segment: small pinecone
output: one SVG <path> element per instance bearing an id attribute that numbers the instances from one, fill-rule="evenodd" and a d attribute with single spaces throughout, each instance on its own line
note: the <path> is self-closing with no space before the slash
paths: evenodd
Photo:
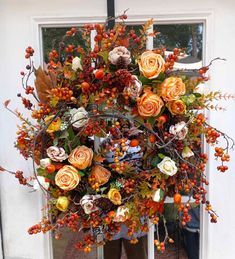
<path id="1" fill-rule="evenodd" d="M 115 205 L 107 198 L 102 197 L 94 201 L 94 205 L 98 207 L 103 211 L 108 212 L 115 209 Z"/>
<path id="2" fill-rule="evenodd" d="M 130 85 L 130 83 L 131 83 L 133 79 L 132 80 L 132 75 L 128 70 L 124 69 L 120 69 L 116 71 L 115 74 L 117 78 L 118 83 L 124 88 L 126 86 Z"/>
<path id="3" fill-rule="evenodd" d="M 127 68 L 128 65 L 126 61 L 123 57 L 119 57 L 116 63 L 117 68 L 120 69 Z"/>

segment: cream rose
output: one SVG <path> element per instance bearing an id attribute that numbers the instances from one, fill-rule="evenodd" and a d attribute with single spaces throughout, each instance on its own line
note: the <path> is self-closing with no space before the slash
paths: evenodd
<path id="1" fill-rule="evenodd" d="M 147 78 L 152 79 L 157 78 L 159 74 L 165 70 L 165 62 L 162 56 L 153 52 L 154 51 L 148 50 L 150 51 L 146 51 L 141 55 L 139 60 L 138 61 L 139 69 L 143 75 Z"/>
<path id="2" fill-rule="evenodd" d="M 79 57 L 75 57 L 74 59 L 73 57 L 72 64 L 72 69 L 75 71 L 78 69 L 82 70 L 83 69 L 81 63 L 81 59 Z"/>
<path id="3" fill-rule="evenodd" d="M 131 56 L 129 51 L 126 47 L 122 46 L 117 46 L 119 47 L 115 47 L 112 51 L 109 52 L 109 56 L 108 58 L 110 62 L 114 65 L 117 65 L 120 60 L 122 60 L 123 61 L 125 65 L 127 65 L 131 63 Z"/>
<path id="4" fill-rule="evenodd" d="M 164 104 L 161 98 L 157 95 L 153 93 L 149 90 L 145 90 L 145 93 L 138 99 L 137 103 L 138 111 L 140 115 L 145 117 L 156 116 L 160 113 L 161 109 L 162 108 Z"/>
<path id="5" fill-rule="evenodd" d="M 180 96 L 185 94 L 186 88 L 181 78 L 177 77 L 170 77 L 166 79 L 165 79 L 161 85 L 160 94 L 163 99 L 167 102 L 179 99 Z"/>
<path id="6" fill-rule="evenodd" d="M 75 148 L 70 154 L 68 159 L 69 163 L 76 167 L 77 168 L 82 170 L 87 168 L 87 167 L 91 166 L 93 157 L 93 153 L 92 149 L 89 148 L 85 146 L 82 146 Z"/>
<path id="7" fill-rule="evenodd" d="M 94 203 L 95 200 L 100 198 L 102 196 L 98 195 L 85 195 L 85 197 L 84 195 L 80 201 L 80 204 L 84 210 L 86 214 L 89 214 L 93 212 L 98 210 L 98 207 L 95 206 Z"/>
<path id="8" fill-rule="evenodd" d="M 60 147 L 52 146 L 50 147 L 46 150 L 47 152 L 48 157 L 52 160 L 56 162 L 61 162 L 67 159 L 68 157 L 68 155 L 66 154 L 64 149 Z"/>
<path id="9" fill-rule="evenodd" d="M 167 175 L 172 176 L 176 174 L 178 169 L 177 168 L 175 163 L 171 158 L 166 156 L 157 166 L 162 173 Z"/>
<path id="10" fill-rule="evenodd" d="M 75 109 L 75 108 L 70 110 L 71 119 L 71 123 L 73 127 L 78 128 L 79 128 L 85 125 L 88 119 L 87 116 L 88 118 L 88 113 L 83 107 L 79 107 L 81 108 Z"/>
<path id="11" fill-rule="evenodd" d="M 65 165 L 58 171 L 55 177 L 55 182 L 58 187 L 64 190 L 69 191 L 74 189 L 79 184 L 81 177 L 77 171 L 77 169 L 72 166 L 66 165 Z"/>
<path id="12" fill-rule="evenodd" d="M 125 86 L 124 92 L 128 93 L 129 95 L 132 99 L 136 99 L 141 94 L 142 90 L 142 84 L 140 80 L 139 80 L 137 76 L 133 75 L 135 76 L 132 76 L 132 80 L 133 79 L 130 85 L 126 87 Z"/>
<path id="13" fill-rule="evenodd" d="M 180 122 L 174 125 L 170 126 L 169 130 L 169 134 L 170 133 L 176 136 L 175 138 L 181 140 L 183 140 L 186 136 L 188 132 L 188 128 L 186 123 L 183 121 Z"/>
<path id="14" fill-rule="evenodd" d="M 45 158 L 40 160 L 40 165 L 42 168 L 46 168 L 47 166 L 51 164 L 51 162 L 50 158 Z"/>

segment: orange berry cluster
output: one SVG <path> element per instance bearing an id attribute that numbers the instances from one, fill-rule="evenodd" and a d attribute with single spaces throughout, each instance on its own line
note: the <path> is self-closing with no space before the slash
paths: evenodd
<path id="1" fill-rule="evenodd" d="M 25 57 L 27 59 L 31 57 L 32 55 L 33 57 L 34 49 L 30 46 L 28 46 L 25 51 L 26 52 Z"/>
<path id="2" fill-rule="evenodd" d="M 49 51 L 48 58 L 49 56 L 49 60 L 57 59 L 59 55 L 58 56 L 58 52 L 54 49 L 50 52 Z"/>
<path id="3" fill-rule="evenodd" d="M 91 247 L 95 242 L 94 237 L 91 235 L 89 234 L 85 236 L 83 240 L 85 241 L 83 242 L 79 242 L 75 245 L 76 249 L 81 250 L 82 250 L 86 253 L 92 252 L 91 251 Z"/>
<path id="4" fill-rule="evenodd" d="M 40 119 L 47 115 L 51 112 L 51 108 L 46 104 L 42 103 L 40 103 L 37 105 L 41 108 L 38 110 L 33 110 L 32 113 L 32 118 L 36 119 Z"/>
<path id="5" fill-rule="evenodd" d="M 98 192 L 100 188 L 98 187 L 100 186 L 98 182 L 97 183 L 96 179 L 94 175 L 90 175 L 88 178 L 88 181 L 90 185 L 92 188 L 93 189 L 97 192 Z"/>
<path id="6" fill-rule="evenodd" d="M 157 248 L 158 251 L 160 252 L 164 252 L 165 250 L 165 243 L 163 242 L 158 241 L 160 240 L 154 240 L 154 243 Z"/>
<path id="7" fill-rule="evenodd" d="M 58 227 L 66 226 L 72 230 L 74 232 L 78 231 L 78 222 L 79 216 L 75 213 L 72 213 L 65 215 L 66 216 L 62 219 L 58 219 L 56 223 Z"/>
<path id="8" fill-rule="evenodd" d="M 50 92 L 50 93 L 52 96 L 53 97 L 57 97 L 59 100 L 64 101 L 71 101 L 71 97 L 73 96 L 73 91 L 71 90 L 67 87 L 62 87 L 60 88 L 53 88 Z"/>
<path id="9" fill-rule="evenodd" d="M 25 92 L 28 96 L 28 94 L 33 94 L 34 92 L 34 87 L 28 86 L 27 86 L 25 90 Z"/>
<path id="10" fill-rule="evenodd" d="M 226 166 L 225 167 L 224 162 L 229 162 L 230 160 L 230 155 L 226 153 L 224 153 L 224 149 L 222 148 L 217 147 L 215 148 L 215 152 L 214 156 L 217 158 L 220 157 L 222 164 L 223 165 L 218 166 L 217 169 L 218 171 L 225 172 L 227 169 L 228 171 L 228 166 Z"/>
<path id="11" fill-rule="evenodd" d="M 74 27 L 72 28 L 66 32 L 66 36 L 71 37 L 69 36 L 74 36 L 77 31 L 78 30 Z"/>
<path id="12" fill-rule="evenodd" d="M 174 65 L 174 64 L 178 59 L 179 54 L 180 56 L 181 50 L 177 48 L 174 48 L 173 53 L 168 55 L 168 57 L 166 59 L 165 68 L 168 69 L 173 69 Z"/>
<path id="13" fill-rule="evenodd" d="M 220 137 L 220 133 L 219 133 L 214 129 L 215 128 L 209 127 L 205 129 L 205 134 L 206 140 L 208 144 L 212 144 L 216 143 L 217 139 Z"/>
<path id="14" fill-rule="evenodd" d="M 180 211 L 183 213 L 183 217 L 182 215 L 181 222 L 182 226 L 186 226 L 187 222 L 189 222 L 191 218 L 190 214 L 189 216 L 189 212 L 190 204 L 188 203 L 184 204 L 181 204 L 178 209 Z"/>
<path id="15" fill-rule="evenodd" d="M 28 232 L 30 235 L 35 234 L 42 232 L 45 233 L 51 230 L 52 228 L 52 226 L 50 220 L 46 219 L 43 219 L 41 223 L 40 221 L 40 223 L 33 226 L 28 229 Z"/>

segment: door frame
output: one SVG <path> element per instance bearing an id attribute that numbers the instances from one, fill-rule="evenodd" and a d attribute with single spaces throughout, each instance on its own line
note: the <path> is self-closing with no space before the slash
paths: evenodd
<path id="1" fill-rule="evenodd" d="M 148 19 L 153 18 L 155 24 L 196 23 L 203 23 L 203 64 L 209 64 L 213 57 L 213 46 L 208 44 L 213 43 L 214 33 L 214 11 L 210 9 L 209 10 L 186 12 L 178 12 L 160 13 L 149 15 L 129 15 L 126 23 L 131 24 L 142 23 Z M 91 16 L 93 17 L 85 16 L 80 17 L 78 16 L 36 16 L 31 18 L 32 38 L 32 44 L 35 50 L 35 52 L 39 54 L 34 56 L 36 66 L 43 64 L 43 59 L 42 36 L 41 28 L 46 27 L 69 27 L 82 25 L 85 23 L 98 23 L 102 22 L 107 18 L 104 16 Z M 200 259 L 207 258 L 208 253 L 207 248 L 209 224 L 209 217 L 202 205 L 201 207 L 200 216 Z M 51 235 L 49 234 L 44 234 L 44 254 L 46 259 L 53 259 L 53 253 Z M 205 140 L 204 143 L 204 149 L 206 153 L 209 153 L 209 147 L 205 145 Z M 41 195 L 40 203 L 43 207 L 43 198 Z M 207 166 L 207 175 L 209 178 L 209 166 Z M 209 112 L 205 112 L 208 119 L 210 116 Z M 209 187 L 206 187 L 207 191 L 209 197 Z M 208 86 L 210 89 L 210 82 L 208 82 Z M 154 258 L 150 256 L 149 258 Z"/>

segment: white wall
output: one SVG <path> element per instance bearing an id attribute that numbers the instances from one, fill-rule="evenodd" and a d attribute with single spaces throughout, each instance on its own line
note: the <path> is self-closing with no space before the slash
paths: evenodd
<path id="1" fill-rule="evenodd" d="M 24 57 L 24 50 L 26 46 L 33 44 L 34 33 L 30 17 L 39 16 L 106 16 L 106 0 L 56 0 L 42 1 L 28 0 L 0 0 L 0 35 L 1 39 L 0 50 L 0 103 L 7 99 L 12 99 L 12 108 L 20 106 L 19 100 L 15 97 L 21 86 L 19 72 L 26 64 Z M 168 0 L 163 1 L 155 0 L 116 0 L 116 12 L 121 14 L 124 9 L 129 8 L 129 16 L 138 14 L 145 15 L 171 13 L 173 18 L 175 13 L 212 11 L 214 14 L 212 39 L 209 43 L 210 57 L 224 57 L 229 61 L 215 63 L 211 70 L 211 89 L 234 93 L 234 77 L 235 53 L 233 49 L 235 45 L 235 2 L 231 0 L 199 0 L 195 1 L 183 0 L 172 1 Z M 27 233 L 27 228 L 40 219 L 40 200 L 37 194 L 29 195 L 27 189 L 18 185 L 15 179 L 8 175 L 2 174 L 0 178 L 1 184 L 1 202 L 3 210 L 2 214 L 4 230 L 4 240 L 6 257 L 41 259 L 47 258 L 43 250 L 43 236 L 30 237 Z M 212 160 L 213 154 L 212 149 L 210 164 L 208 173 L 211 184 L 209 188 L 210 199 L 220 216 L 218 224 L 208 224 L 208 239 L 204 239 L 207 253 L 203 259 L 217 259 L 221 258 L 228 259 L 234 258 L 235 250 L 235 239 L 234 235 L 235 225 L 234 217 L 235 177 L 234 171 L 235 167 L 235 152 L 232 156 L 233 160 L 230 164 L 230 171 L 224 174 L 216 172 L 216 163 Z M 0 114 L 0 165 L 15 170 L 19 168 L 29 173 L 30 164 L 21 159 L 13 146 L 16 128 L 16 119 L 1 107 Z M 234 121 L 235 102 L 228 102 L 224 104 L 228 109 L 227 113 L 217 112 L 211 113 L 210 118 L 211 124 L 218 127 L 235 138 Z"/>

